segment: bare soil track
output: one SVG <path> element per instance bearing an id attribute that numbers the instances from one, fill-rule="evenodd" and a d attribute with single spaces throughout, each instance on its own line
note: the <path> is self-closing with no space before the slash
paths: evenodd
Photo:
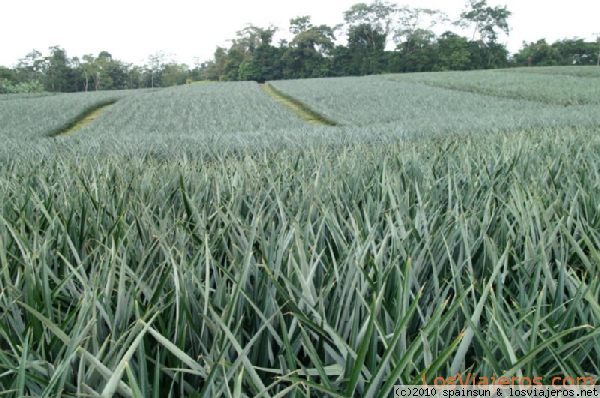
<path id="1" fill-rule="evenodd" d="M 49 136 L 53 137 L 62 136 L 68 136 L 73 134 L 84 127 L 90 124 L 98 118 L 106 109 L 118 101 L 114 100 L 110 100 L 95 105 L 87 109 L 83 112 L 77 117 L 70 122 L 58 129 L 50 133 Z"/>
<path id="2" fill-rule="evenodd" d="M 336 126 L 338 123 L 320 114 L 298 100 L 278 90 L 268 83 L 263 84 L 259 84 L 262 90 L 276 101 L 282 105 L 289 109 L 302 119 L 309 123 L 313 124 L 331 126 Z"/>

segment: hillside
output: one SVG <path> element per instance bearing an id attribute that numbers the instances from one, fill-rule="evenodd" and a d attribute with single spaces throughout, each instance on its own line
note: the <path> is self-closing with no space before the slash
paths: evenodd
<path id="1" fill-rule="evenodd" d="M 201 83 L 163 89 L 27 96 L 0 95 L 0 294 L 0 391 L 26 391 L 35 396 L 149 396 L 386 397 L 394 384 L 416 384 L 459 372 L 510 377 L 569 375 L 600 377 L 600 74 L 592 67 L 558 67 L 297 80 L 267 82 L 277 91 L 335 126 L 306 121 L 302 115 L 252 82 Z M 108 104 L 94 121 L 67 135 L 61 134 L 91 110 Z"/>

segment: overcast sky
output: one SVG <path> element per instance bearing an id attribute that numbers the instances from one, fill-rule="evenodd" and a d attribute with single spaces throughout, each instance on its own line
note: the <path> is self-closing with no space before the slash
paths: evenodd
<path id="1" fill-rule="evenodd" d="M 193 65 L 195 61 L 210 59 L 217 45 L 224 45 L 247 23 L 263 26 L 276 25 L 286 33 L 291 16 L 311 15 L 314 22 L 334 25 L 343 21 L 343 11 L 361 0 L 267 0 L 239 1 L 221 0 L 213 1 L 191 0 L 104 0 L 100 1 L 78 0 L 0 0 L 0 65 L 11 66 L 33 48 L 46 52 L 49 46 L 59 45 L 65 48 L 69 56 L 79 56 L 89 53 L 96 54 L 102 50 L 108 50 L 115 58 L 134 63 L 143 63 L 149 54 L 162 51 L 173 56 L 175 60 Z M 549 40 L 577 37 L 592 39 L 596 33 L 600 33 L 600 2 L 596 0 L 503 0 L 488 0 L 491 5 L 506 5 L 513 13 L 510 23 L 512 30 L 510 37 L 502 39 L 513 53 L 517 51 L 523 41 L 533 41 L 543 37 Z M 465 7 L 465 0 L 406 0 L 397 2 L 413 6 L 436 8 L 444 11 L 455 19 Z"/>

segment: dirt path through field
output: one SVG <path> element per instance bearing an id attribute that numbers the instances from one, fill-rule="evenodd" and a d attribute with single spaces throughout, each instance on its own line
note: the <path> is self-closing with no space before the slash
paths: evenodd
<path id="1" fill-rule="evenodd" d="M 260 85 L 260 89 L 283 106 L 290 110 L 303 120 L 311 124 L 331 126 L 337 126 L 336 122 L 324 116 L 309 108 L 308 106 L 297 100 L 276 89 L 271 84 L 265 83 Z"/>
<path id="2" fill-rule="evenodd" d="M 113 105 L 117 101 L 108 101 L 110 102 L 103 103 L 85 111 L 85 112 L 68 124 L 54 133 L 51 134 L 52 137 L 63 136 L 69 136 L 75 133 L 79 130 L 90 124 L 96 120 L 107 108 Z"/>

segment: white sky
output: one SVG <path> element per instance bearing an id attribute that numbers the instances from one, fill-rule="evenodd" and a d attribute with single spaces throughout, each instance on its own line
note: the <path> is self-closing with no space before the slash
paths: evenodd
<path id="1" fill-rule="evenodd" d="M 196 60 L 204 61 L 211 58 L 217 45 L 224 45 L 248 22 L 262 27 L 273 23 L 287 33 L 289 18 L 301 15 L 312 15 L 314 23 L 334 25 L 343 22 L 343 12 L 359 0 L 256 0 L 252 1 L 160 0 L 0 0 L 0 65 L 12 66 L 34 47 L 46 54 L 48 46 L 59 45 L 66 49 L 68 56 L 81 56 L 88 53 L 96 54 L 102 50 L 110 51 L 115 58 L 128 62 L 142 64 L 149 54 L 162 51 L 173 56 L 175 60 L 193 65 Z M 510 23 L 512 27 L 511 35 L 504 39 L 512 53 L 517 51 L 523 41 L 533 41 L 544 37 L 551 41 L 564 38 L 580 37 L 590 39 L 600 32 L 600 0 L 487 0 L 492 5 L 506 5 L 513 13 Z M 466 0 L 397 0 L 400 4 L 441 9 L 455 19 L 464 8 Z"/>

